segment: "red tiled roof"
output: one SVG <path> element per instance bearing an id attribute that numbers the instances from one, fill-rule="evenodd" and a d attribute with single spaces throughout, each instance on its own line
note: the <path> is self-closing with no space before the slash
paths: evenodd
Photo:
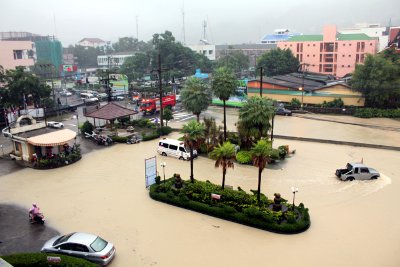
<path id="1" fill-rule="evenodd" d="M 85 116 L 88 117 L 97 118 L 99 119 L 110 120 L 135 114 L 137 113 L 134 110 L 128 109 L 117 104 L 111 102 L 99 108 L 99 109 L 92 112 L 86 114 Z"/>

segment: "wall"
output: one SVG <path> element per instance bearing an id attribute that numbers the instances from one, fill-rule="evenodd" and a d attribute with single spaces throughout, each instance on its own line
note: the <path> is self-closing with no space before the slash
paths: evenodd
<path id="1" fill-rule="evenodd" d="M 35 62 L 34 57 L 29 58 L 28 51 L 32 51 L 33 54 L 35 50 L 34 42 L 28 41 L 0 41 L 0 65 L 6 70 L 10 69 L 14 69 L 18 66 L 22 66 L 26 67 L 33 66 Z M 14 59 L 14 50 L 24 50 L 23 59 Z"/>

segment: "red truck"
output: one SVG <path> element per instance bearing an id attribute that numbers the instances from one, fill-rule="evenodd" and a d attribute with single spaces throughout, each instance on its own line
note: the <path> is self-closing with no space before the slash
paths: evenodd
<path id="1" fill-rule="evenodd" d="M 155 112 L 159 112 L 160 108 L 160 99 L 158 98 L 152 98 L 150 99 L 142 99 L 140 106 L 140 111 L 144 114 L 148 113 L 150 114 L 154 114 Z M 168 95 L 163 97 L 163 108 L 169 107 L 171 108 L 176 105 L 176 96 L 174 95 Z"/>

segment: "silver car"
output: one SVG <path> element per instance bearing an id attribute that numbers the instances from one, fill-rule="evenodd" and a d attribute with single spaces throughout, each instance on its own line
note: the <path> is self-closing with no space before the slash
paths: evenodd
<path id="1" fill-rule="evenodd" d="M 100 265 L 104 266 L 111 262 L 111 261 L 115 255 L 116 250 L 113 244 L 106 241 L 100 237 L 92 234 L 84 233 L 80 232 L 76 232 L 61 236 L 56 236 L 47 241 L 44 245 L 41 250 L 42 252 L 63 254 L 76 257 L 82 258 Z"/>

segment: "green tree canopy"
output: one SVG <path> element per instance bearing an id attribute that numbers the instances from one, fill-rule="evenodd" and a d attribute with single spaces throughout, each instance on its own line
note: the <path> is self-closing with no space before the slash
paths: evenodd
<path id="1" fill-rule="evenodd" d="M 150 51 L 152 48 L 151 44 L 143 41 L 138 41 L 138 39 L 130 37 L 121 37 L 123 38 L 119 38 L 117 42 L 112 44 L 113 50 L 116 52 L 136 52 L 134 51 L 146 52 Z"/>
<path id="2" fill-rule="evenodd" d="M 25 98 L 27 101 L 29 97 L 33 101 L 35 105 L 39 105 L 42 99 L 49 97 L 52 89 L 48 86 L 40 82 L 39 78 L 32 74 L 24 71 L 24 67 L 18 67 L 14 70 L 8 70 L 3 74 L 1 78 L 3 81 L 1 92 L 1 97 L 2 99 L 1 104 L 3 107 L 10 106 L 24 106 L 23 99 Z"/>
<path id="3" fill-rule="evenodd" d="M 228 168 L 234 168 L 235 150 L 235 146 L 229 142 L 224 142 L 223 145 L 220 144 L 216 147 L 214 149 L 210 154 L 211 158 L 215 160 L 216 160 L 215 164 L 215 168 L 222 167 L 223 174 L 222 185 L 222 190 L 223 188 L 224 190 L 226 173 Z"/>
<path id="4" fill-rule="evenodd" d="M 350 83 L 353 90 L 360 92 L 365 98 L 365 106 L 377 108 L 396 108 L 400 107 L 400 62 L 395 55 L 389 54 L 384 54 L 382 55 L 367 55 L 364 65 L 357 65 Z"/>
<path id="5" fill-rule="evenodd" d="M 213 74 L 212 83 L 212 90 L 215 96 L 216 96 L 223 101 L 224 111 L 224 139 L 226 142 L 226 102 L 230 96 L 234 95 L 238 85 L 237 81 L 234 74 L 228 68 L 222 67 L 217 69 Z"/>
<path id="6" fill-rule="evenodd" d="M 142 53 L 138 53 L 133 56 L 134 57 L 129 57 L 125 59 L 123 64 L 121 67 L 120 72 L 123 74 L 127 75 L 127 76 L 130 82 L 131 81 L 135 79 L 142 78 L 145 74 L 150 72 L 149 65 L 150 67 L 150 55 L 148 54 Z"/>
<path id="7" fill-rule="evenodd" d="M 261 187 L 261 177 L 262 173 L 271 157 L 272 150 L 272 146 L 271 142 L 264 140 L 260 140 L 255 144 L 253 146 L 250 152 L 252 156 L 254 166 L 258 167 L 259 172 L 258 173 L 258 184 L 257 197 L 258 203 L 260 203 Z"/>
<path id="8" fill-rule="evenodd" d="M 205 131 L 204 125 L 193 120 L 182 126 L 183 127 L 181 133 L 185 134 L 184 135 L 184 139 L 185 145 L 189 148 L 190 154 L 190 168 L 191 172 L 190 177 L 192 183 L 194 183 L 193 168 L 193 150 L 198 148 L 200 144 L 204 141 L 204 129 Z"/>
<path id="9" fill-rule="evenodd" d="M 260 59 L 257 62 L 257 68 L 263 67 L 265 72 L 263 73 L 268 76 L 282 75 L 298 71 L 299 61 L 292 53 L 290 49 L 282 49 L 278 48 L 270 51 L 262 55 Z"/>
<path id="10" fill-rule="evenodd" d="M 255 140 L 259 140 L 263 137 L 267 136 L 267 134 L 270 128 L 270 121 L 272 118 L 274 111 L 273 103 L 272 99 L 262 98 L 258 96 L 252 96 L 243 106 L 239 112 L 239 118 L 238 125 L 239 133 L 251 135 L 244 139 L 249 139 L 254 138 Z"/>
<path id="11" fill-rule="evenodd" d="M 222 51 L 222 56 L 217 60 L 216 65 L 218 68 L 223 67 L 230 69 L 239 76 L 243 70 L 248 70 L 249 66 L 249 59 L 242 51 L 232 50 L 228 50 L 230 49 Z"/>
<path id="12" fill-rule="evenodd" d="M 185 85 L 180 94 L 181 101 L 185 109 L 191 112 L 197 116 L 197 120 L 199 123 L 199 119 L 201 112 L 206 110 L 211 103 L 212 99 L 211 92 L 208 85 L 200 79 L 192 77 L 186 81 Z"/>
<path id="13" fill-rule="evenodd" d="M 163 110 L 163 118 L 166 122 L 166 127 L 167 125 L 167 123 L 174 118 L 173 115 L 172 110 L 170 108 L 166 108 L 164 109 Z"/>
<path id="14" fill-rule="evenodd" d="M 104 50 L 103 52 L 100 48 L 88 47 L 86 47 L 78 45 L 72 46 L 72 44 L 69 48 L 76 59 L 78 64 L 80 68 L 84 68 L 97 67 L 98 63 L 97 62 L 97 56 L 102 55 L 104 54 Z"/>

